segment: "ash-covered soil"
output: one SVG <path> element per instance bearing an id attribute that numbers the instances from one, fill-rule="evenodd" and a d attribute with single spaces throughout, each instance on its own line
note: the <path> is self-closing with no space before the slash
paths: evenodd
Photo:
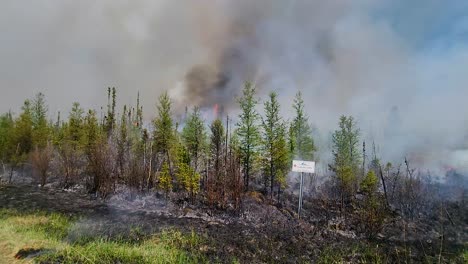
<path id="1" fill-rule="evenodd" d="M 62 213 L 77 217 L 77 223 L 69 230 L 68 241 L 78 243 L 84 239 L 92 239 L 98 237 L 112 239 L 125 239 L 136 243 L 148 236 L 166 229 L 177 229 L 188 233 L 193 231 L 203 238 L 199 250 L 215 262 L 231 262 L 236 259 L 243 263 L 313 263 L 326 260 L 326 255 L 339 253 L 346 261 L 353 262 L 367 258 L 372 263 L 372 256 L 363 256 L 359 249 L 372 248 L 374 252 L 381 252 L 389 263 L 407 260 L 418 262 L 437 257 L 442 252 L 444 262 L 461 261 L 461 258 L 455 258 L 461 251 L 466 250 L 468 234 L 468 211 L 465 204 L 450 203 L 443 212 L 423 219 L 405 220 L 397 215 L 391 217 L 386 221 L 382 230 L 375 239 L 370 240 L 360 233 L 359 228 L 353 224 L 352 215 L 348 215 L 346 222 L 340 213 L 337 205 L 316 199 L 309 199 L 304 202 L 304 216 L 299 220 L 293 208 L 297 198 L 286 196 L 282 206 L 269 204 L 267 199 L 257 193 L 247 194 L 243 201 L 242 212 L 212 210 L 200 204 L 194 205 L 182 200 L 176 203 L 168 202 L 166 198 L 153 193 L 142 195 L 123 190 L 105 200 L 98 199 L 79 190 L 63 190 L 52 188 L 41 188 L 30 185 L 9 185 L 0 187 L 0 208 L 9 208 L 24 212 L 37 210 Z"/>

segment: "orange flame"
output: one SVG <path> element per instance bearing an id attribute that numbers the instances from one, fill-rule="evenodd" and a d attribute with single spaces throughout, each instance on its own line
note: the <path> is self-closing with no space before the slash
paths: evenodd
<path id="1" fill-rule="evenodd" d="M 219 113 L 219 105 L 216 103 L 213 108 L 213 113 L 216 119 L 218 117 Z"/>

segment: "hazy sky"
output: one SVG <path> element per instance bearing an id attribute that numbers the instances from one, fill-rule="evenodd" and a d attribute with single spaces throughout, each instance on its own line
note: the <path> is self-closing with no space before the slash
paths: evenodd
<path id="1" fill-rule="evenodd" d="M 39 0 L 33 1 L 3 0 L 0 9 L 0 112 L 11 110 L 18 112 L 23 100 L 40 91 L 46 94 L 51 117 L 59 110 L 67 112 L 73 101 L 79 101 L 85 108 L 106 105 L 106 90 L 109 85 L 117 87 L 120 104 L 136 101 L 136 93 L 140 90 L 147 120 L 153 116 L 157 96 L 164 90 L 169 90 L 179 109 L 192 104 L 207 106 L 220 101 L 228 110 L 235 111 L 235 98 L 243 81 L 249 79 L 258 84 L 261 96 L 274 89 L 279 93 L 286 118 L 292 115 L 288 107 L 297 89 L 303 90 L 311 122 L 319 129 L 323 151 L 328 151 L 326 140 L 341 114 L 352 114 L 357 117 L 365 138 L 378 140 L 383 155 L 393 160 L 409 153 L 438 166 L 442 164 L 440 156 L 451 157 L 450 166 L 465 166 L 468 156 L 466 151 L 468 119 L 468 0 L 423 0 L 417 1 L 397 0 L 300 0 L 292 1 L 270 0 L 130 0 Z"/>

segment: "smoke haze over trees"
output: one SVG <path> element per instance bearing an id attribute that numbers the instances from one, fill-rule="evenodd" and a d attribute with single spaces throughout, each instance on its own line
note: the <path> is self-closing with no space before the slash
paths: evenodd
<path id="1" fill-rule="evenodd" d="M 46 94 L 49 105 L 49 116 L 68 112 L 73 101 L 79 101 L 85 109 L 93 108 L 98 112 L 105 99 L 104 87 L 115 86 L 120 90 L 120 105 L 134 103 L 137 91 L 141 92 L 147 122 L 154 117 L 155 99 L 166 89 L 174 100 L 174 112 L 182 114 L 186 106 L 208 108 L 217 103 L 226 109 L 238 112 L 235 96 L 240 96 L 243 82 L 249 80 L 254 82 L 262 99 L 273 89 L 282 105 L 288 105 L 298 90 L 302 91 L 305 104 L 305 111 L 319 136 L 315 142 L 322 160 L 331 160 L 329 138 L 340 115 L 353 115 L 359 124 L 363 138 L 378 141 L 380 154 L 389 160 L 400 161 L 408 154 L 420 165 L 436 171 L 452 166 L 466 171 L 468 111 L 466 104 L 468 77 L 465 73 L 468 63 L 468 56 L 466 16 L 468 8 L 466 1 L 391 1 L 387 0 L 333 1 L 264 1 L 171 1 L 167 0 L 111 1 L 38 1 L 26 4 L 18 1 L 6 0 L 0 10 L 1 39 L 0 52 L 1 91 L 0 112 L 12 111 L 18 114 L 23 100 L 39 92 Z M 293 118 L 293 110 L 282 108 L 284 118 Z"/>
<path id="2" fill-rule="evenodd" d="M 187 252 L 187 257 L 207 256 L 206 262 L 225 263 L 420 263 L 466 263 L 468 258 L 468 103 L 468 1 L 343 0 L 41 0 L 29 1 L 5 0 L 0 3 L 0 238 L 0 259 L 26 257 L 38 262 L 67 262 L 158 263 L 160 252 L 151 246 L 168 244 Z M 304 163 L 292 160 L 315 161 L 315 173 L 296 172 Z M 174 228 L 191 234 L 174 233 L 174 240 L 164 234 L 166 228 Z M 70 229 L 55 213 L 65 216 L 77 224 Z M 52 244 L 42 243 L 42 232 Z M 181 257 L 179 263 L 192 263 Z"/>

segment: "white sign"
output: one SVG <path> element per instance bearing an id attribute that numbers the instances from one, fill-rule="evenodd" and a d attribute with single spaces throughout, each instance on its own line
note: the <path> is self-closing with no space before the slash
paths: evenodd
<path id="1" fill-rule="evenodd" d="M 313 161 L 307 161 L 297 160 L 293 160 L 292 171 L 295 172 L 316 173 L 315 172 L 315 162 Z"/>

